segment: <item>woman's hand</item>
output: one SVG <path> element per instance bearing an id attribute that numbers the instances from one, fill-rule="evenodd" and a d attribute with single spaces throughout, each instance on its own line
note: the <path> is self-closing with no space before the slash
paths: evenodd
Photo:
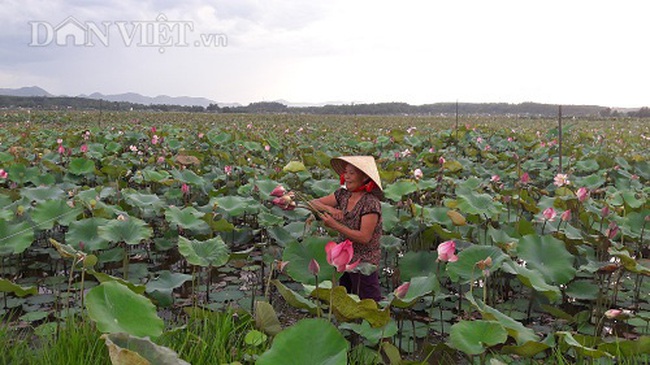
<path id="1" fill-rule="evenodd" d="M 342 220 L 344 215 L 342 211 L 335 208 L 329 207 L 328 212 L 335 220 L 340 221 Z"/>
<path id="2" fill-rule="evenodd" d="M 340 224 L 339 223 L 333 216 L 327 212 L 325 212 L 321 214 L 321 218 L 323 222 L 324 225 L 331 228 L 336 229 L 336 225 Z"/>

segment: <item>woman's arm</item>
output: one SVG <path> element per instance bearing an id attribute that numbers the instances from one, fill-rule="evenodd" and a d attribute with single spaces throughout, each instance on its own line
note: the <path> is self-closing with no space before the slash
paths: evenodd
<path id="1" fill-rule="evenodd" d="M 316 199 L 310 201 L 310 204 L 318 210 L 329 213 L 333 217 L 337 220 L 341 220 L 343 218 L 343 214 L 341 210 L 334 208 L 337 204 L 336 198 L 334 194 L 329 195 Z"/>
<path id="2" fill-rule="evenodd" d="M 344 225 L 338 221 L 332 216 L 328 214 L 323 214 L 322 219 L 325 225 L 337 231 L 354 242 L 362 244 L 367 244 L 371 241 L 373 233 L 379 221 L 379 215 L 376 213 L 370 213 L 362 216 L 359 230 L 354 230 Z"/>

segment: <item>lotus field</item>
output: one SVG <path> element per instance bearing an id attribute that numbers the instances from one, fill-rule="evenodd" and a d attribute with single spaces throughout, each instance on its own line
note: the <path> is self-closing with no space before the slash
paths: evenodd
<path id="1" fill-rule="evenodd" d="M 21 364 L 434 364 L 570 364 L 647 364 L 650 360 L 650 203 L 650 122 L 641 120 L 564 120 L 561 134 L 556 120 L 506 117 L 426 117 L 378 117 L 344 116 L 4 111 L 0 115 L 0 270 L 2 363 Z M 313 215 L 305 200 L 326 195 L 339 188 L 339 180 L 329 164 L 330 158 L 342 155 L 374 155 L 384 184 L 381 279 L 384 301 L 360 300 L 335 284 L 340 274 L 329 262 L 324 247 L 338 238 Z M 292 193 L 290 205 L 276 206 L 272 192 L 279 186 Z M 360 264 L 354 270 L 367 271 L 375 268 Z"/>

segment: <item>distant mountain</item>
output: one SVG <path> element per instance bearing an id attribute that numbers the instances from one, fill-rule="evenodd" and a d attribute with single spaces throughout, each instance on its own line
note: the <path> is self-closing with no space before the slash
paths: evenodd
<path id="1" fill-rule="evenodd" d="M 29 87 L 22 87 L 17 89 L 7 88 L 0 88 L 0 95 L 15 96 L 23 96 L 27 97 L 31 96 L 44 97 L 42 96 L 49 97 L 54 96 L 45 90 L 39 87 L 35 86 Z"/>
<path id="2" fill-rule="evenodd" d="M 128 102 L 147 105 L 153 105 L 151 104 L 162 105 L 200 106 L 206 107 L 211 104 L 218 104 L 217 102 L 203 97 L 189 97 L 187 96 L 173 97 L 165 95 L 161 95 L 154 97 L 145 96 L 137 93 L 126 93 L 110 95 L 106 95 L 96 92 L 89 95 L 80 95 L 78 96 L 92 99 L 121 102 Z"/>

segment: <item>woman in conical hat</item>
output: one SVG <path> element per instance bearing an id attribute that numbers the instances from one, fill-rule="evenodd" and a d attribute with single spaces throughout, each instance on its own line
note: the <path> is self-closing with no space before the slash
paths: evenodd
<path id="1" fill-rule="evenodd" d="M 332 167 L 340 177 L 341 187 L 332 194 L 312 201 L 314 207 L 325 212 L 321 217 L 325 225 L 339 232 L 339 242 L 348 239 L 353 242 L 354 255 L 352 262 L 359 260 L 379 267 L 381 255 L 380 240 L 382 233 L 382 218 L 380 201 L 383 195 L 381 182 L 375 161 L 372 156 L 343 156 L 331 159 Z M 369 298 L 377 301 L 381 300 L 381 293 L 377 269 L 369 276 L 358 273 L 345 272 L 340 280 L 341 285 L 345 286 L 349 293 L 357 294 L 362 299 Z"/>

